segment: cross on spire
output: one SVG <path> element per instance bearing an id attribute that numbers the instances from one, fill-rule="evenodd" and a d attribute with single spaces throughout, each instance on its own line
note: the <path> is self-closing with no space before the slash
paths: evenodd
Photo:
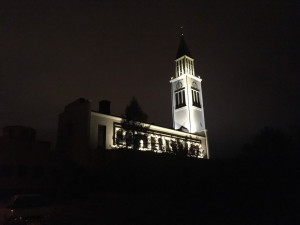
<path id="1" fill-rule="evenodd" d="M 180 26 L 180 33 L 182 37 L 184 34 L 184 26 Z"/>

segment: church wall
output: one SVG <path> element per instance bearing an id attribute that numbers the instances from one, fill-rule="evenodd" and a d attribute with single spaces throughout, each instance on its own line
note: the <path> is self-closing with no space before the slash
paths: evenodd
<path id="1" fill-rule="evenodd" d="M 173 108 L 174 129 L 180 129 L 182 126 L 188 129 L 192 133 L 196 133 L 205 130 L 205 125 L 203 111 L 203 105 L 201 85 L 201 78 L 190 74 L 184 74 L 180 76 L 173 79 L 171 77 L 171 81 Z M 176 93 L 179 90 L 185 90 L 185 106 L 176 108 Z M 199 92 L 198 100 L 196 100 L 200 102 L 200 108 L 193 105 L 193 97 L 192 90 Z"/>
<path id="2" fill-rule="evenodd" d="M 201 115 L 202 115 L 200 110 L 195 108 L 196 107 L 191 107 L 190 114 L 191 121 L 198 121 L 191 124 L 191 132 L 194 133 L 198 132 L 204 129 L 202 125 L 201 127 L 201 123 L 203 126 L 203 121 L 201 119 Z"/>
<path id="3" fill-rule="evenodd" d="M 182 128 L 180 127 L 182 126 L 188 129 L 190 129 L 189 124 L 190 124 L 188 114 L 188 109 L 187 107 L 183 107 L 185 108 L 178 109 L 174 112 L 176 112 L 174 116 L 175 127 L 173 128 L 178 129 Z"/>
<path id="4" fill-rule="evenodd" d="M 202 149 L 206 156 L 207 152 L 206 138 L 204 133 L 202 134 L 203 136 L 192 134 L 153 125 L 149 125 L 149 131 L 145 134 L 144 134 L 147 141 L 147 146 L 140 146 L 140 150 L 147 151 L 165 152 L 167 148 L 166 143 L 167 145 L 168 141 L 170 146 L 171 141 L 175 141 L 179 140 L 183 143 L 188 140 L 189 144 L 193 143 Z M 90 131 L 90 136 L 89 143 L 90 149 L 95 150 L 99 149 L 98 144 L 98 126 L 105 126 L 106 128 L 105 143 L 106 141 L 106 149 L 113 149 L 122 148 L 126 147 L 125 142 L 121 142 L 123 143 L 118 145 L 116 139 L 118 131 L 122 130 L 121 125 L 122 118 L 95 112 L 91 112 Z M 125 136 L 126 131 L 122 131 L 123 135 Z"/>
<path id="5" fill-rule="evenodd" d="M 201 109 L 202 110 L 200 119 L 202 124 L 203 124 L 204 129 L 206 126 L 205 126 L 204 111 L 204 106 L 202 93 L 202 89 L 201 82 L 199 88 L 200 92 L 200 96 L 201 106 L 202 106 Z"/>
<path id="6" fill-rule="evenodd" d="M 162 137 L 166 140 L 175 140 L 179 138 L 180 140 L 184 142 L 187 141 L 191 143 L 189 144 L 195 144 L 202 148 L 203 149 L 205 154 L 207 157 L 207 159 L 209 155 L 208 148 L 206 141 L 206 135 L 203 131 L 202 134 L 203 136 L 193 134 L 175 130 L 174 129 L 170 129 L 157 126 L 151 126 L 150 129 L 158 133 L 157 134 L 157 135 Z"/>
<path id="7" fill-rule="evenodd" d="M 91 112 L 90 130 L 89 147 L 94 150 L 98 148 L 98 126 L 101 125 L 106 127 L 106 137 L 105 141 L 106 145 L 106 149 L 111 149 L 113 145 L 114 127 L 114 122 L 120 123 L 121 122 L 121 118 L 109 115 L 99 113 L 95 112 Z"/>
<path id="8" fill-rule="evenodd" d="M 176 109 L 176 92 L 181 89 L 183 88 L 186 89 L 186 78 L 185 80 L 183 75 L 172 80 L 171 84 L 172 88 L 172 93 L 173 109 L 174 129 L 180 129 L 182 126 L 188 129 L 190 129 L 190 125 L 188 111 L 188 107 L 187 109 L 188 103 L 188 97 L 185 93 L 184 100 L 184 102 L 186 106 L 182 107 Z M 186 90 L 183 91 L 186 93 Z"/>

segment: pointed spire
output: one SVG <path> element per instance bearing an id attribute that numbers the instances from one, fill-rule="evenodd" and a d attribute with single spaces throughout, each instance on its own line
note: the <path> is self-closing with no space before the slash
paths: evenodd
<path id="1" fill-rule="evenodd" d="M 191 55 L 186 43 L 185 44 L 184 36 L 185 35 L 181 34 L 181 38 L 179 46 L 177 53 L 176 58 L 177 59 L 185 55 L 191 57 Z"/>

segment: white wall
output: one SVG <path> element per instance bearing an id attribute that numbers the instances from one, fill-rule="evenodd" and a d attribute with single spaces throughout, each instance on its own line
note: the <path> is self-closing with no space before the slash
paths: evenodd
<path id="1" fill-rule="evenodd" d="M 98 125 L 102 125 L 106 126 L 106 149 L 111 149 L 113 145 L 113 128 L 113 123 L 115 122 L 119 123 L 121 122 L 121 118 L 109 115 L 99 113 L 95 112 L 91 112 L 90 129 L 90 141 L 89 141 L 91 150 L 92 149 L 97 149 L 98 143 Z"/>
<path id="2" fill-rule="evenodd" d="M 90 129 L 90 138 L 89 145 L 92 150 L 96 150 L 98 145 L 98 125 L 106 126 L 106 149 L 111 149 L 117 147 L 113 145 L 114 129 L 114 123 L 121 123 L 122 118 L 95 112 L 91 112 Z M 149 136 L 161 137 L 165 137 L 169 140 L 171 136 L 173 139 L 178 137 L 182 139 L 189 138 L 193 139 L 197 142 L 201 143 L 202 148 L 204 149 L 207 155 L 209 155 L 207 143 L 206 138 L 206 134 L 204 131 L 199 135 L 193 134 L 166 128 L 153 125 L 150 125 L 149 130 Z"/>

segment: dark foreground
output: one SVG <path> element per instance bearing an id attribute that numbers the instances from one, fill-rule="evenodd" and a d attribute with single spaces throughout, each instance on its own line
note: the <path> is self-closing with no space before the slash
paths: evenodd
<path id="1" fill-rule="evenodd" d="M 213 160 L 201 160 L 152 155 L 148 153 L 114 153 L 115 155 L 108 156 L 98 171 L 90 172 L 71 167 L 64 169 L 64 176 L 56 179 L 58 184 L 56 190 L 44 190 L 44 195 L 48 198 L 53 209 L 53 224 L 86 224 L 121 225 L 150 224 L 162 225 L 201 224 L 243 224 L 247 225 L 258 224 L 282 225 L 299 224 L 299 166 L 298 159 L 292 158 L 265 160 L 250 160 L 240 159 L 223 161 Z"/>

